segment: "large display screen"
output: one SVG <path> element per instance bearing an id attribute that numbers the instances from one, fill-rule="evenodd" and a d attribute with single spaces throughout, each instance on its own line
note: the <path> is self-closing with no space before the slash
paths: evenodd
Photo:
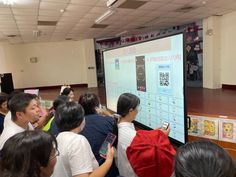
<path id="1" fill-rule="evenodd" d="M 174 35 L 141 43 L 104 51 L 103 55 L 104 59 L 105 78 L 106 98 L 107 108 L 115 112 L 116 112 L 117 101 L 119 96 L 123 93 L 127 92 L 137 95 L 141 101 L 140 105 L 141 109 L 136 118 L 135 121 L 144 126 L 154 129 L 162 126 L 163 122 L 169 122 L 171 130 L 169 137 L 179 143 L 186 143 L 186 122 L 185 99 L 184 49 L 184 38 L 182 33 Z"/>

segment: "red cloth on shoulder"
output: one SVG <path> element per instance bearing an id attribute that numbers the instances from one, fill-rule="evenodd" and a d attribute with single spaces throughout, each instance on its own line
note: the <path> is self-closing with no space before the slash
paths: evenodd
<path id="1" fill-rule="evenodd" d="M 137 133 L 130 146 L 128 147 L 126 151 L 127 157 L 135 173 L 140 177 L 169 177 L 171 176 L 173 171 L 174 157 L 176 152 L 173 147 L 170 143 L 168 137 L 160 130 L 153 130 L 149 131 L 143 130 L 141 130 L 137 132 Z"/>

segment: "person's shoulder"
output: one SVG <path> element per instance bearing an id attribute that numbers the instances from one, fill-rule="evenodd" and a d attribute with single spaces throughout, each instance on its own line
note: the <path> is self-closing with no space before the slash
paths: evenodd
<path id="1" fill-rule="evenodd" d="M 97 114 L 92 114 L 90 115 L 86 115 L 85 117 L 86 121 L 96 121 L 96 122 L 100 121 L 101 123 L 101 121 L 106 122 L 112 122 L 113 124 L 114 120 L 113 117 L 109 116 L 105 116 Z"/>
<path id="2" fill-rule="evenodd" d="M 1 113 L 0 114 L 0 118 L 3 119 L 5 118 L 5 115 Z"/>

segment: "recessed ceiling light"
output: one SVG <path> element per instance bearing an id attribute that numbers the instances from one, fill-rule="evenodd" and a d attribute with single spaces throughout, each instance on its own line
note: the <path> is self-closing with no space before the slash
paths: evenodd
<path id="1" fill-rule="evenodd" d="M 60 9 L 61 14 L 62 13 L 65 12 L 65 9 Z"/>
<path id="2" fill-rule="evenodd" d="M 202 1 L 202 4 L 206 4 L 206 1 Z"/>

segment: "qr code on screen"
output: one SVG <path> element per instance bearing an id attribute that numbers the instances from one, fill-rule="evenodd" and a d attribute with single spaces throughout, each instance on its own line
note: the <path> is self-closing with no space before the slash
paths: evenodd
<path id="1" fill-rule="evenodd" d="M 169 79 L 170 81 L 169 72 L 159 72 L 159 78 L 160 84 L 159 82 L 160 86 L 164 87 L 168 87 L 170 83 Z"/>

